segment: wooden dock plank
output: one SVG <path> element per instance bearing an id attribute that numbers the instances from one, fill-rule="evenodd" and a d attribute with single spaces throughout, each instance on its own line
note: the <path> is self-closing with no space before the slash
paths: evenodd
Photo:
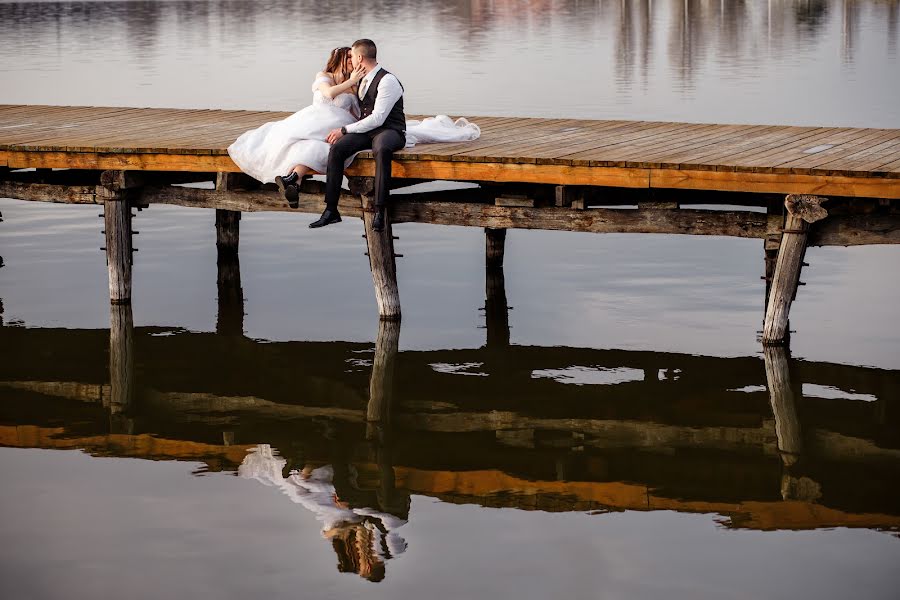
<path id="1" fill-rule="evenodd" d="M 720 161 L 727 152 L 728 145 L 718 145 L 708 151 L 709 156 L 708 160 L 711 162 Z M 758 139 L 747 139 L 748 144 L 741 147 L 745 151 L 749 148 L 755 148 L 767 141 L 763 138 Z M 590 160 L 592 164 L 602 165 L 604 158 L 598 154 L 593 155 L 589 152 L 585 152 L 584 157 Z M 790 133 L 786 132 L 782 132 L 782 137 L 786 137 Z"/>
<path id="2" fill-rule="evenodd" d="M 844 157 L 866 147 L 891 139 L 900 138 L 900 130 L 873 129 L 866 135 L 836 144 L 832 147 L 812 152 L 806 152 L 802 157 L 790 160 L 776 165 L 776 170 L 785 169 L 813 169 L 827 162 L 831 162 L 836 158 Z"/>
<path id="3" fill-rule="evenodd" d="M 831 130 L 825 133 L 808 136 L 785 144 L 779 148 L 762 152 L 742 158 L 739 163 L 734 165 L 737 170 L 750 170 L 762 172 L 774 172 L 777 165 L 806 155 L 806 151 L 820 145 L 839 144 L 845 141 L 849 141 L 864 134 L 861 130 L 851 129 L 843 129 L 839 130 Z"/>
<path id="4" fill-rule="evenodd" d="M 95 139 L 101 131 L 107 131 L 111 129 L 127 130 L 127 125 L 134 116 L 134 111 L 127 111 L 123 113 L 114 112 L 100 113 L 93 119 L 75 116 L 65 122 L 61 125 L 53 121 L 46 130 L 41 129 L 37 130 L 43 135 L 31 142 L 16 143 L 12 145 L 35 145 L 38 150 L 41 145 L 74 146 L 76 141 L 83 138 Z M 144 118 L 151 118 L 159 122 L 164 120 L 156 110 L 151 109 Z"/>
<path id="5" fill-rule="evenodd" d="M 709 158 L 738 152 L 760 143 L 768 136 L 773 134 L 779 128 L 774 126 L 762 126 L 756 125 L 734 130 L 728 135 L 712 144 L 700 144 L 695 148 L 683 149 L 659 158 L 662 165 L 674 168 L 714 169 L 714 163 L 704 162 Z"/>
<path id="6" fill-rule="evenodd" d="M 530 149 L 536 143 L 519 139 L 512 144 L 503 144 L 472 150 L 458 151 L 454 156 L 454 160 L 475 162 L 492 161 L 501 158 L 515 159 L 519 156 L 530 159 Z M 619 143 L 632 141 L 646 137 L 670 128 L 674 124 L 658 122 L 637 122 L 618 128 L 605 135 L 598 135 L 591 142 L 592 147 L 603 146 L 612 146 Z M 542 142 L 552 144 L 553 140 L 549 139 Z M 563 153 L 567 150 L 563 149 L 553 153 Z M 572 160 L 570 156 L 566 154 L 565 159 Z"/>
<path id="7" fill-rule="evenodd" d="M 535 163 L 537 158 L 542 152 L 554 156 L 564 153 L 571 144 L 584 136 L 584 130 L 574 132 L 546 135 L 526 140 L 514 137 L 492 146 L 480 149 L 476 153 L 470 150 L 454 153 L 454 160 L 462 160 L 470 162 L 477 158 L 502 163 Z M 605 136 L 603 130 L 592 130 L 591 134 L 596 134 L 598 138 L 615 139 L 636 139 L 637 131 L 645 128 L 636 128 L 627 133 L 621 128 L 611 129 Z"/>
<path id="8" fill-rule="evenodd" d="M 820 165 L 818 168 L 829 172 L 850 170 L 857 171 L 869 171 L 888 161 L 900 156 L 900 139 L 890 139 L 831 162 Z"/>
<path id="9" fill-rule="evenodd" d="M 900 174 L 900 159 L 891 162 L 880 165 L 872 171 L 878 174 L 887 174 L 896 173 Z"/>
<path id="10" fill-rule="evenodd" d="M 437 156 L 441 156 L 474 154 L 478 150 L 498 145 L 504 141 L 511 140 L 519 140 L 526 136 L 522 132 L 511 127 L 497 135 L 484 137 L 476 141 L 481 143 L 466 142 L 455 144 L 433 144 L 434 148 L 430 151 Z M 598 130 L 611 130 L 637 126 L 634 122 L 614 121 L 608 121 L 600 123 L 585 122 L 582 130 L 587 136 L 600 135 Z M 560 130 L 567 129 L 565 125 L 556 125 Z M 528 130 L 530 134 L 534 130 Z M 563 121 L 567 123 L 571 121 Z"/>
<path id="11" fill-rule="evenodd" d="M 768 149 L 777 148 L 786 141 L 799 135 L 818 130 L 818 127 L 808 127 L 804 128 L 771 126 L 758 130 L 753 130 L 737 135 L 721 143 L 706 147 L 695 153 L 679 159 L 680 168 L 706 170 L 715 170 L 726 161 L 742 155 L 753 154 Z"/>
<path id="12" fill-rule="evenodd" d="M 716 166 L 716 170 L 733 170 L 735 166 L 751 166 L 751 161 L 757 156 L 770 156 L 774 158 L 786 148 L 801 144 L 807 147 L 815 144 L 815 140 L 831 134 L 831 130 L 824 128 L 791 128 L 794 130 L 790 133 L 762 146 L 748 148 L 741 152 L 728 156 L 722 156 L 710 159 Z"/>
<path id="13" fill-rule="evenodd" d="M 580 154 L 566 155 L 567 158 L 588 159 L 591 165 L 600 166 L 655 166 L 653 161 L 648 161 L 647 157 L 661 150 L 687 146 L 694 147 L 712 133 L 718 130 L 722 126 L 714 125 L 708 125 L 701 127 L 677 128 L 664 133 L 647 136 L 638 140 L 626 141 L 602 148 L 602 155 L 595 155 L 598 149 L 586 151 Z"/>
<path id="14" fill-rule="evenodd" d="M 699 136 L 688 136 L 683 140 L 654 147 L 648 147 L 633 159 L 629 160 L 629 164 L 647 167 L 667 168 L 677 168 L 681 165 L 678 156 L 690 156 L 707 150 L 712 147 L 731 142 L 737 135 L 761 128 L 760 126 L 742 125 L 733 125 L 731 126 L 717 126 Z"/>

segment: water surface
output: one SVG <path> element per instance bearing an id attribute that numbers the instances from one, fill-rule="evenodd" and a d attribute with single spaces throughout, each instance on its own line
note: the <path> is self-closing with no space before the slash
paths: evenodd
<path id="1" fill-rule="evenodd" d="M 133 312 L 109 311 L 98 207 L 43 205 L 0 199 L 0 396 L 1 532 L 0 595 L 12 598 L 194 596 L 198 598 L 307 597 L 697 598 L 896 597 L 900 498 L 900 335 L 893 301 L 900 296 L 896 247 L 810 248 L 793 314 L 791 353 L 763 355 L 754 333 L 762 326 L 763 252 L 758 239 L 510 231 L 504 275 L 508 312 L 486 302 L 481 230 L 409 224 L 397 226 L 403 322 L 400 330 L 380 330 L 357 220 L 311 233 L 308 214 L 245 214 L 241 223 L 240 296 L 218 287 L 212 212 L 160 205 L 138 213 Z M 880 127 L 900 127 L 899 2 L 834 0 L 772 1 L 284 2 L 0 2 L 0 102 L 294 110 L 309 102 L 309 84 L 330 49 L 364 36 L 377 40 L 383 63 L 405 82 L 410 112 Z"/>

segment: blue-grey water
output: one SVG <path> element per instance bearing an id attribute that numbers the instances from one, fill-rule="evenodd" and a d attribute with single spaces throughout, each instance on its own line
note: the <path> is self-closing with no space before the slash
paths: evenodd
<path id="1" fill-rule="evenodd" d="M 755 334 L 761 327 L 764 287 L 762 242 L 734 238 L 510 231 L 504 264 L 511 346 L 489 347 L 485 303 L 484 234 L 478 229 L 409 224 L 396 226 L 403 319 L 393 376 L 397 424 L 383 438 L 367 436 L 364 419 L 379 323 L 358 219 L 312 233 L 308 215 L 246 213 L 241 222 L 240 266 L 243 306 L 219 304 L 212 211 L 155 205 L 136 216 L 133 403 L 119 408 L 109 390 L 110 314 L 98 208 L 0 200 L 0 463 L 4 480 L 0 493 L 0 596 L 7 598 L 205 597 L 665 598 L 895 598 L 900 592 L 900 477 L 900 337 L 896 246 L 810 248 L 792 315 L 791 369 L 801 443 L 791 447 L 790 422 L 767 392 L 766 364 Z M 668 120 L 900 128 L 900 3 L 894 0 L 336 1 L 226 1 L 0 2 L 0 104 L 106 105 L 296 110 L 309 103 L 309 84 L 330 49 L 365 36 L 377 40 L 381 62 L 404 81 L 410 113 Z M 298 496 L 290 472 L 329 466 L 335 471 L 320 495 Z M 217 323 L 225 309 L 237 313 L 243 336 L 225 335 Z M 273 450 L 266 477 L 248 467 L 266 448 Z M 385 464 L 393 469 L 396 490 L 382 487 Z"/>

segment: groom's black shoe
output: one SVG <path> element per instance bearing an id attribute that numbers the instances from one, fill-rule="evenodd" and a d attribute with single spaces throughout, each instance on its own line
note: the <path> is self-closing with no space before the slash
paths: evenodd
<path id="1" fill-rule="evenodd" d="M 319 228 L 334 223 L 342 222 L 339 212 L 335 209 L 326 208 L 318 220 L 309 224 L 309 228 Z"/>
<path id="2" fill-rule="evenodd" d="M 383 231 L 384 227 L 384 209 L 377 209 L 373 220 L 372 227 L 373 231 L 379 232 Z"/>

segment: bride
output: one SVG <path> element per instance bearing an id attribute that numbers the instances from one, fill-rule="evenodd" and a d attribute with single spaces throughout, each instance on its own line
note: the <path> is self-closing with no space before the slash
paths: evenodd
<path id="1" fill-rule="evenodd" d="M 228 148 L 229 155 L 243 172 L 264 183 L 276 182 L 283 193 L 286 185 L 295 184 L 297 180 L 316 172 L 325 173 L 330 146 L 325 140 L 330 131 L 356 121 L 359 116 L 359 102 L 356 95 L 356 86 L 365 74 L 362 69 L 352 70 L 349 47 L 339 47 L 332 51 L 324 69 L 317 74 L 312 86 L 313 103 L 281 121 L 266 123 L 258 128 L 245 132 Z"/>
<path id="2" fill-rule="evenodd" d="M 312 104 L 280 121 L 266 123 L 241 135 L 227 150 L 231 158 L 243 172 L 264 183 L 276 182 L 293 207 L 299 199 L 299 181 L 316 173 L 326 173 L 330 144 L 325 140 L 331 130 L 340 128 L 358 120 L 360 115 L 357 85 L 365 75 L 364 67 L 353 69 L 351 62 L 351 47 L 340 47 L 332 50 L 324 69 L 317 74 L 312 86 L 313 96 Z M 462 118 L 453 120 L 443 114 L 421 120 L 407 120 L 406 147 L 411 147 L 418 143 L 471 141 L 480 137 L 480 127 Z M 345 168 L 349 167 L 355 156 L 346 161 Z"/>

